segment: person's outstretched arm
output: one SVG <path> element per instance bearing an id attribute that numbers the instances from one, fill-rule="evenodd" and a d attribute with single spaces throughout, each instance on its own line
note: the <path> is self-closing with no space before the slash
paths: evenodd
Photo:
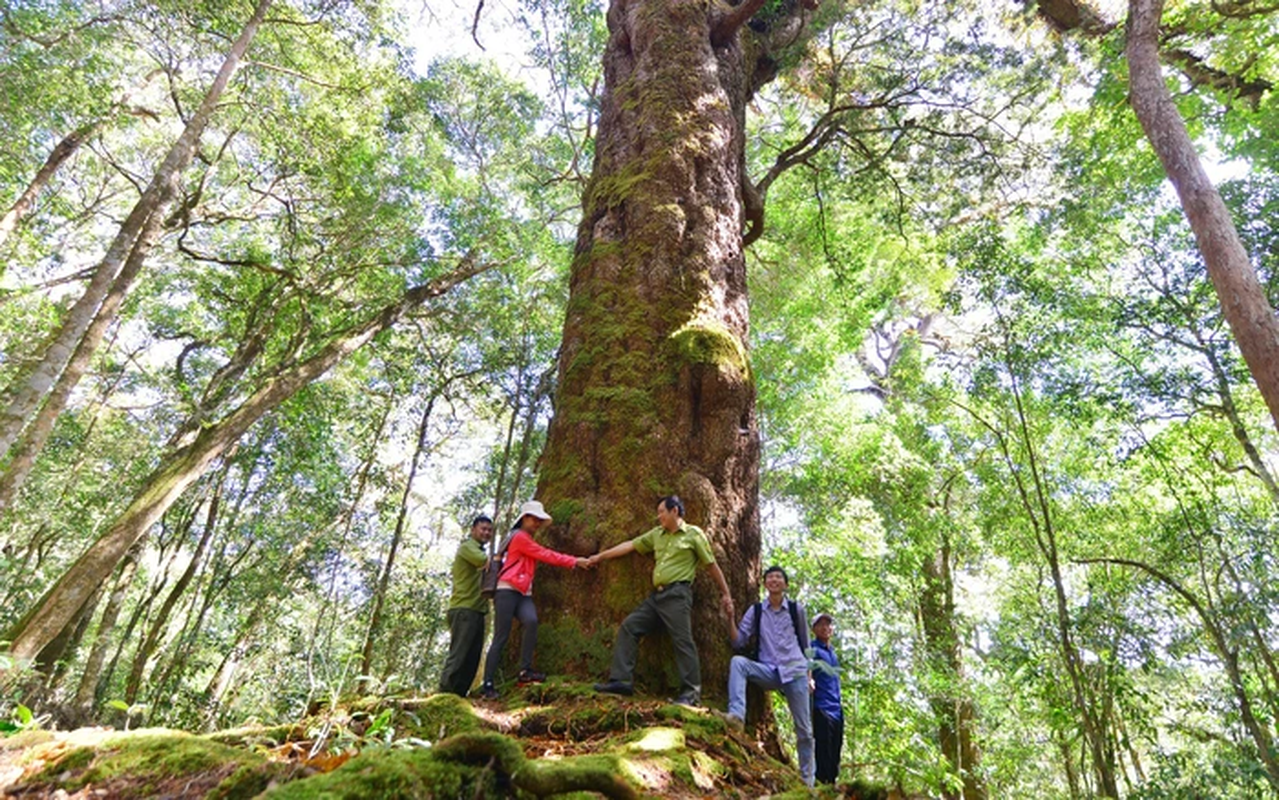
<path id="1" fill-rule="evenodd" d="M 590 557 L 589 562 L 592 567 L 596 565 L 601 561 L 614 559 L 628 554 L 635 551 L 633 540 L 627 540 Z"/>

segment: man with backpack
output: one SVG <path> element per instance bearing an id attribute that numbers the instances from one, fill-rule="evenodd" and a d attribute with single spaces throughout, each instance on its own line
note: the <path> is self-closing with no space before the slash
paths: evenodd
<path id="1" fill-rule="evenodd" d="M 806 652 L 809 648 L 808 629 L 802 604 L 785 596 L 788 585 L 787 575 L 780 566 L 771 566 L 764 572 L 764 583 L 768 598 L 749 607 L 735 628 L 729 619 L 730 637 L 735 650 L 745 655 L 736 655 L 730 660 L 727 719 L 730 725 L 739 729 L 745 725 L 747 683 L 752 683 L 766 690 L 778 690 L 785 696 L 794 722 L 800 774 L 806 785 L 813 786 L 815 775 L 814 744 L 811 716 L 810 695 L 812 684 Z"/>
<path id="2" fill-rule="evenodd" d="M 481 595 L 480 573 L 488 559 L 483 548 L 493 537 L 493 522 L 488 516 L 480 515 L 473 520 L 469 535 L 459 546 L 452 565 L 453 586 L 447 617 L 450 633 L 450 646 L 440 678 L 439 691 L 465 697 L 474 681 L 482 653 L 488 600 Z"/>

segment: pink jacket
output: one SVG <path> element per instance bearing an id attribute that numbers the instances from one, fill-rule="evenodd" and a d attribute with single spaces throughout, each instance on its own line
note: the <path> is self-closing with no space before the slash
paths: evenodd
<path id="1" fill-rule="evenodd" d="M 507 548 L 504 565 L 499 575 L 499 580 L 509 584 L 524 593 L 528 593 L 532 584 L 536 569 L 536 565 L 539 561 L 560 567 L 573 568 L 578 557 L 557 552 L 536 543 L 529 534 L 521 529 L 515 532 Z"/>

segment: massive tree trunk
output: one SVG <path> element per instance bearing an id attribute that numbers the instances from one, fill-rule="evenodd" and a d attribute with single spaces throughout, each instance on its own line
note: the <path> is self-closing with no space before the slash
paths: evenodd
<path id="1" fill-rule="evenodd" d="M 433 282 L 411 288 L 399 299 L 348 332 L 335 338 L 308 359 L 284 368 L 263 383 L 262 387 L 222 420 L 204 427 L 191 443 L 165 460 L 130 504 L 100 538 L 88 548 L 24 618 L 3 638 L 11 641 L 10 653 L 19 659 L 31 660 L 71 622 L 119 563 L 127 551 L 204 472 L 258 420 L 412 310 L 489 267 L 466 260 L 463 265 Z"/>
<path id="2" fill-rule="evenodd" d="M 1162 2 L 1158 0 L 1129 0 L 1127 51 L 1133 109 L 1180 198 L 1232 334 L 1279 430 L 1279 319 L 1270 305 L 1225 204 L 1208 177 L 1164 81 L 1158 48 Z"/>
<path id="3" fill-rule="evenodd" d="M 763 58 L 753 35 L 738 30 L 763 1 L 738 6 L 665 0 L 613 0 L 607 16 L 610 36 L 604 57 L 605 85 L 593 173 L 584 196 L 558 367 L 558 389 L 537 494 L 556 517 L 549 544 L 563 551 L 585 555 L 634 536 L 656 524 L 655 508 L 662 495 L 679 494 L 685 499 L 688 521 L 705 528 L 740 609 L 753 594 L 759 577 L 758 450 L 754 384 L 747 351 L 747 288 L 743 251 L 744 109 Z M 546 570 L 539 576 L 540 662 L 550 669 L 605 675 L 613 630 L 651 587 L 652 558 L 633 556 L 626 562 L 605 564 L 592 574 Z M 729 654 L 716 586 L 703 576 L 695 589 L 694 627 L 702 660 L 704 691 L 722 694 Z M 660 647 L 646 644 L 637 677 L 642 688 L 662 689 Z"/>

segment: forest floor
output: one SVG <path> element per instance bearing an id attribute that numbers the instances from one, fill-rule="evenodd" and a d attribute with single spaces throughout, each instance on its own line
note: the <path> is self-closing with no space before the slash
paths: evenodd
<path id="1" fill-rule="evenodd" d="M 502 797 L 719 798 L 807 797 L 892 798 L 901 795 L 859 785 L 806 790 L 793 767 L 776 759 L 774 738 L 730 729 L 716 712 L 651 699 L 602 696 L 581 685 L 553 681 L 516 690 L 500 701 L 471 701 L 444 694 L 420 698 L 359 698 L 331 708 L 317 708 L 303 721 L 290 725 L 242 728 L 201 735 L 162 729 L 123 731 L 88 727 L 73 731 L 29 730 L 0 739 L 0 796 L 7 798 L 54 798 L 58 800 L 190 798 L 385 798 Z"/>

